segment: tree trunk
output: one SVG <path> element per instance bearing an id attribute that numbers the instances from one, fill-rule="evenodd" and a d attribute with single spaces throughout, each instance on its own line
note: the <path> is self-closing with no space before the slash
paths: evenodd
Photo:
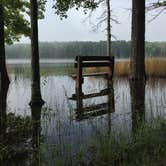
<path id="1" fill-rule="evenodd" d="M 130 59 L 130 68 L 131 66 L 130 79 L 133 80 L 145 80 L 146 76 L 145 75 L 145 0 L 132 0 L 132 53 Z"/>
<path id="2" fill-rule="evenodd" d="M 43 105 L 44 102 L 41 97 L 40 84 L 40 73 L 39 58 L 39 54 L 38 37 L 38 7 L 37 0 L 30 0 L 31 7 L 31 57 L 32 55 L 31 59 L 32 77 L 31 96 L 31 100 L 30 104 L 32 105 L 35 104 L 39 104 Z"/>
<path id="3" fill-rule="evenodd" d="M 107 56 L 111 56 L 111 27 L 110 23 L 111 17 L 110 4 L 110 0 L 106 0 L 107 10 Z"/>
<path id="4" fill-rule="evenodd" d="M 5 39 L 4 32 L 4 20 L 3 5 L 2 0 L 0 2 L 0 66 L 1 82 L 1 88 L 4 89 L 8 89 L 9 83 L 10 83 L 7 71 L 6 64 L 5 49 L 5 41 L 4 37 Z"/>

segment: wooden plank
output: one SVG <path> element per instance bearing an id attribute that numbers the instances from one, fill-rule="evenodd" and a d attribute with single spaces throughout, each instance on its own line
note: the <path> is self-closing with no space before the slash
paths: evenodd
<path id="1" fill-rule="evenodd" d="M 109 67 L 110 66 L 110 62 L 85 62 L 81 64 L 81 67 L 88 67 L 86 68 L 91 67 Z M 77 67 L 77 63 L 76 62 L 74 66 L 75 66 L 76 69 Z"/>
<path id="2" fill-rule="evenodd" d="M 107 103 L 101 103 L 103 104 L 98 104 L 91 106 L 85 107 L 81 110 L 84 112 L 89 112 L 100 109 L 107 108 L 108 108 L 109 104 Z"/>
<path id="3" fill-rule="evenodd" d="M 107 77 L 108 75 L 108 73 L 106 72 L 102 72 L 104 73 L 93 73 L 83 74 L 82 77 Z M 70 76 L 74 79 L 76 79 L 77 75 L 75 74 L 74 74 Z"/>
<path id="4" fill-rule="evenodd" d="M 102 108 L 104 109 L 101 109 L 97 111 L 92 112 L 84 114 L 85 113 L 81 114 L 78 114 L 76 118 L 77 121 L 86 120 L 84 119 L 89 119 L 91 117 L 95 117 L 104 115 L 108 113 L 108 109 Z"/>
<path id="5" fill-rule="evenodd" d="M 110 93 L 108 88 L 107 88 L 103 90 L 101 90 L 101 91 L 97 93 L 87 94 L 80 96 L 83 98 L 81 99 L 86 99 L 94 97 L 98 97 L 108 95 Z M 72 97 L 69 98 L 69 100 L 77 100 L 77 98 L 75 94 L 73 94 Z"/>
<path id="6" fill-rule="evenodd" d="M 77 70 L 76 85 L 76 92 L 77 104 L 77 108 L 81 109 L 83 104 L 82 101 L 83 103 L 82 98 L 82 85 L 83 81 L 82 76 L 82 69 L 81 65 L 82 61 L 81 62 L 80 57 L 78 57 L 78 66 Z"/>
<path id="7" fill-rule="evenodd" d="M 103 61 L 101 60 L 105 61 L 109 61 L 112 60 L 112 57 L 106 56 L 81 56 L 76 56 L 75 60 L 77 61 L 78 59 L 78 57 L 81 57 L 79 58 L 83 61 Z"/>

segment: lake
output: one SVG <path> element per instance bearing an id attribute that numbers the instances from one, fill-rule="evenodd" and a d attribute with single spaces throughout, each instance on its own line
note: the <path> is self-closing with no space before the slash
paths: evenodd
<path id="1" fill-rule="evenodd" d="M 41 67 L 41 91 L 45 104 L 41 109 L 40 135 L 42 138 L 40 144 L 42 159 L 49 165 L 53 165 L 59 161 L 59 156 L 63 154 L 64 161 L 62 163 L 66 160 L 70 160 L 70 157 L 82 148 L 85 148 L 90 141 L 94 139 L 99 138 L 110 131 L 115 139 L 119 137 L 120 132 L 123 132 L 126 138 L 130 138 L 133 132 L 134 120 L 132 103 L 129 82 L 127 78 L 115 78 L 113 82 L 114 94 L 114 106 L 113 110 L 109 111 L 102 115 L 102 113 L 91 116 L 87 116 L 79 118 L 76 113 L 76 109 L 77 105 L 75 101 L 69 99 L 75 92 L 75 80 L 72 79 L 70 75 L 75 72 L 72 66 L 73 60 L 68 61 L 71 66 L 65 65 L 62 67 L 57 67 L 52 60 L 47 60 L 46 64 Z M 26 117 L 31 117 L 32 112 L 29 106 L 29 103 L 31 95 L 31 82 L 29 65 L 25 66 L 23 64 L 29 64 L 29 61 L 25 60 L 25 63 L 14 61 L 15 62 L 8 60 L 8 68 L 10 75 L 10 79 L 11 81 L 7 97 L 7 113 L 14 113 L 15 116 Z M 144 118 L 147 123 L 150 119 L 159 115 L 165 116 L 166 112 L 166 79 L 151 79 L 147 81 L 145 88 L 145 103 Z M 83 86 L 83 92 L 86 94 L 97 93 L 107 88 L 107 80 L 100 78 L 90 77 L 92 78 L 85 78 Z M 83 101 L 84 107 L 89 107 L 95 105 L 102 105 L 102 103 L 106 103 L 110 100 L 109 95 L 105 96 L 90 98 Z M 58 64 L 66 64 L 66 61 L 58 61 Z M 45 60 L 42 63 L 44 64 Z"/>

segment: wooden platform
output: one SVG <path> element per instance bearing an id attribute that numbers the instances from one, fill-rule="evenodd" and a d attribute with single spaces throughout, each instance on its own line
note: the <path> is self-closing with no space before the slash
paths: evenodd
<path id="1" fill-rule="evenodd" d="M 78 114 L 76 118 L 77 121 L 86 120 L 84 119 L 89 119 L 91 117 L 96 117 L 107 114 L 108 113 L 108 109 L 102 108 L 100 110 L 88 112 L 89 113 L 81 113 L 80 115 Z"/>
<path id="2" fill-rule="evenodd" d="M 106 72 L 102 72 L 104 73 L 93 73 L 83 74 L 82 77 L 104 77 L 108 78 L 108 73 Z M 76 74 L 72 74 L 71 76 L 74 80 L 75 78 L 76 80 L 77 76 Z"/>
<path id="3" fill-rule="evenodd" d="M 103 109 L 104 108 L 108 108 L 109 107 L 108 103 L 101 103 L 103 104 L 98 104 L 86 107 L 82 108 L 82 112 L 86 113 L 84 112 L 90 112 L 96 110 Z M 78 111 L 76 108 L 75 111 Z"/>
<path id="4" fill-rule="evenodd" d="M 108 88 L 105 89 L 100 91 L 100 92 L 88 94 L 82 94 L 81 98 L 84 99 L 86 99 L 94 97 L 98 97 L 108 95 L 110 93 Z M 76 94 L 73 94 L 72 97 L 69 98 L 69 100 L 77 100 L 77 98 Z"/>
<path id="5" fill-rule="evenodd" d="M 76 82 L 75 89 L 75 93 L 77 94 L 74 94 L 68 99 L 76 101 L 76 105 L 77 107 L 75 110 L 75 111 L 77 115 L 76 119 L 80 121 L 80 120 L 90 118 L 88 117 L 93 117 L 100 116 L 107 113 L 110 113 L 111 110 L 113 110 L 110 105 L 113 102 L 108 101 L 107 103 L 98 104 L 85 107 L 84 108 L 83 100 L 86 99 L 97 97 L 105 96 L 107 95 L 108 96 L 108 100 L 112 100 L 110 98 L 111 89 L 109 87 L 110 83 L 112 80 L 114 72 L 114 57 L 104 56 L 78 56 L 75 58 L 75 62 L 74 65 L 76 69 L 76 74 L 71 75 L 71 76 Z M 84 77 L 102 77 L 107 79 L 108 80 L 107 83 L 108 87 L 105 89 L 101 90 L 101 91 L 89 94 L 84 94 L 82 90 L 82 85 L 84 82 Z M 107 72 L 93 73 L 86 73 L 86 74 L 83 72 L 84 68 L 88 68 L 91 67 L 107 67 Z"/>

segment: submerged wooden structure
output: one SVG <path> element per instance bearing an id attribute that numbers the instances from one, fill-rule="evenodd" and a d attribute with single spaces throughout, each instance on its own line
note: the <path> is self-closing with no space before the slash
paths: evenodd
<path id="1" fill-rule="evenodd" d="M 72 97 L 68 98 L 71 100 L 75 100 L 77 103 L 77 107 L 76 112 L 78 116 L 80 119 L 88 117 L 89 115 L 92 116 L 96 116 L 104 114 L 110 110 L 110 107 L 114 108 L 114 98 L 113 87 L 113 83 L 112 79 L 114 74 L 114 57 L 104 56 L 77 56 L 75 59 L 75 63 L 74 65 L 76 69 L 76 74 L 72 76 L 75 79 L 76 83 L 75 89 L 76 93 L 77 94 L 73 94 Z M 84 94 L 82 90 L 82 85 L 84 82 L 84 77 L 102 77 L 106 78 L 107 82 L 107 88 L 100 91 L 100 92 L 89 94 Z M 105 96 L 108 95 L 108 102 L 87 107 L 84 108 L 83 105 L 83 101 L 84 99 L 88 99 L 94 97 Z M 107 67 L 108 69 L 108 71 L 103 73 L 95 73 L 83 74 L 83 69 L 86 68 L 90 68 L 92 67 Z M 98 111 L 93 111 L 96 110 Z"/>

